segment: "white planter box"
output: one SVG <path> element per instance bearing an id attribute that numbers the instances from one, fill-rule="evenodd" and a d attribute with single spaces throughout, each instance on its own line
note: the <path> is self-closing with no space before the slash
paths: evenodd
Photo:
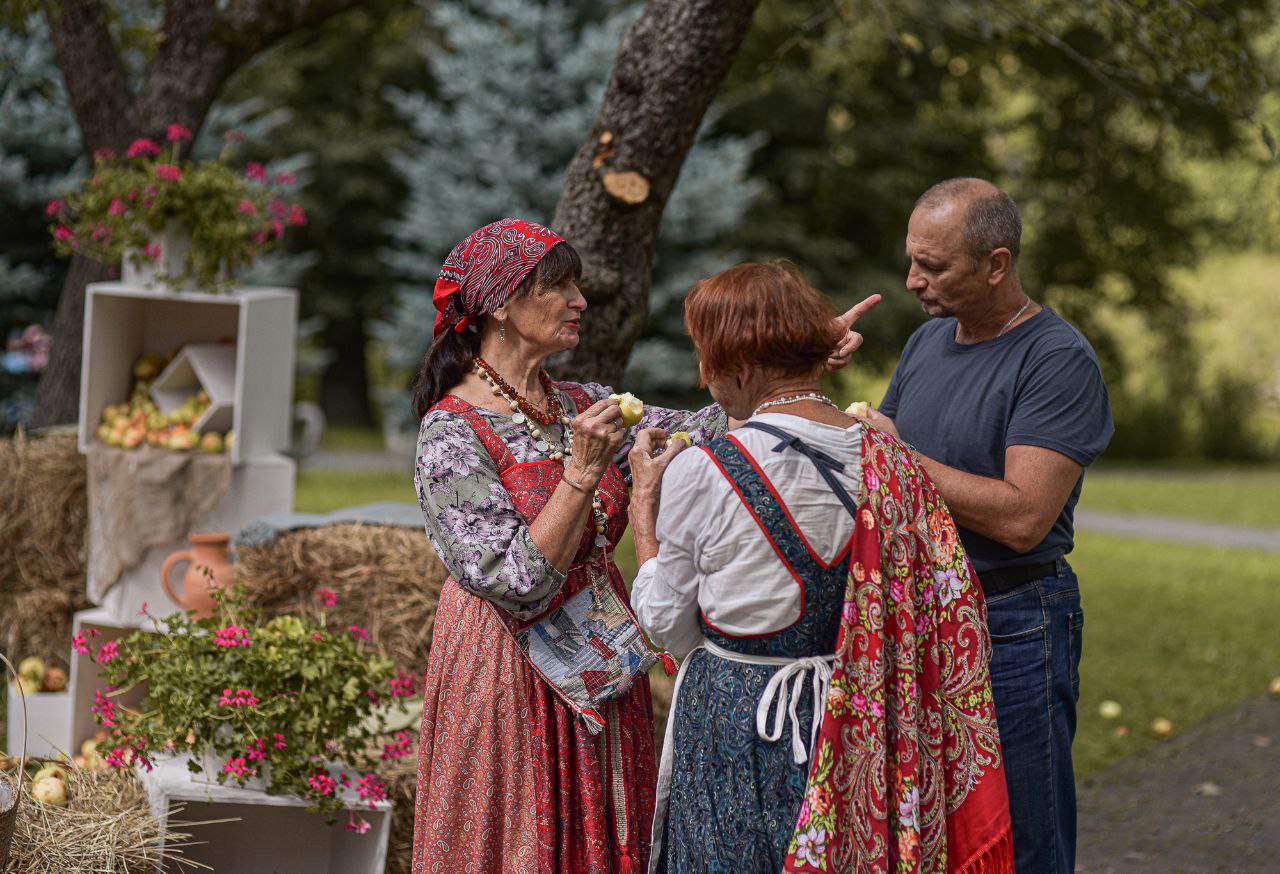
<path id="1" fill-rule="evenodd" d="M 306 813 L 307 802 L 295 797 L 267 795 L 259 791 L 222 785 L 188 771 L 184 756 L 158 762 L 152 772 L 138 771 L 150 797 L 153 813 L 165 824 L 174 805 L 182 808 L 174 818 L 182 823 L 234 818 L 238 821 L 196 826 L 175 826 L 192 834 L 193 845 L 183 846 L 183 856 L 226 872 L 270 872 L 274 874 L 381 874 L 385 870 L 392 807 L 385 801 L 372 810 L 347 789 L 342 798 L 372 826 L 365 834 L 346 832 L 347 815 L 340 814 L 336 823 L 329 826 L 322 815 Z"/>
<path id="2" fill-rule="evenodd" d="M 79 448 L 86 452 L 105 406 L 126 401 L 134 380 L 131 369 L 136 359 L 146 352 L 163 353 L 191 344 L 233 343 L 235 364 L 230 402 L 235 439 L 231 458 L 236 464 L 264 455 L 281 452 L 289 448 L 294 370 L 297 294 L 292 288 L 243 288 L 226 295 L 159 292 L 120 283 L 94 283 L 86 289 L 79 425 Z"/>
<path id="3" fill-rule="evenodd" d="M 135 617 L 139 622 L 132 624 L 117 621 L 110 613 L 100 608 L 77 612 L 73 617 L 73 635 L 83 632 L 87 634 L 92 630 L 98 632 L 88 640 L 89 655 L 78 654 L 72 649 L 70 657 L 68 731 L 71 748 L 67 751 L 73 755 L 79 753 L 83 742 L 90 739 L 101 728 L 92 713 L 95 691 L 105 689 L 106 684 L 100 675 L 98 666 L 94 660 L 102 644 L 128 635 L 139 627 L 144 617 Z M 112 700 L 134 706 L 145 696 L 145 687 L 138 687 Z"/>
<path id="4" fill-rule="evenodd" d="M 254 518 L 275 513 L 290 512 L 293 506 L 296 463 L 284 455 L 267 455 L 248 460 L 232 469 L 231 482 L 227 492 L 209 515 L 192 526 L 192 531 L 203 532 L 225 531 L 233 534 Z M 135 567 L 125 572 L 106 592 L 100 604 L 113 621 L 122 625 L 136 624 L 144 601 L 153 615 L 164 616 L 180 610 L 163 591 L 160 579 L 160 570 L 166 558 L 174 551 L 190 549 L 190 543 L 184 538 L 152 548 Z M 101 548 L 95 527 L 101 522 L 91 514 L 89 521 L 89 549 Z M 178 567 L 171 582 L 181 593 L 181 575 L 187 570 L 184 564 Z M 94 580 L 89 579 L 89 592 L 95 591 Z M 91 574 L 95 563 L 91 558 L 89 564 Z"/>
<path id="5" fill-rule="evenodd" d="M 68 692 L 46 693 L 29 694 L 26 698 L 27 721 L 26 752 L 29 757 L 42 757 L 53 758 L 62 753 L 73 755 L 79 748 L 72 748 L 70 719 L 72 695 Z M 7 711 L 7 754 L 16 757 L 22 754 L 23 748 L 23 713 L 21 697 L 11 683 L 7 683 L 8 690 Z"/>

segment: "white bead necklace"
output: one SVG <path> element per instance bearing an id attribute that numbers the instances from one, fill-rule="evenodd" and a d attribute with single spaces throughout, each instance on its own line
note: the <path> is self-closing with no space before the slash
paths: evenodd
<path id="1" fill-rule="evenodd" d="M 511 420 L 517 425 L 527 426 L 537 451 L 545 454 L 549 460 L 559 461 L 566 466 L 572 455 L 572 433 L 571 420 L 567 415 L 562 415 L 559 420 L 563 430 L 559 444 L 536 423 L 530 421 L 520 410 L 517 400 L 509 396 L 490 376 L 485 370 L 477 366 L 476 372 L 491 388 L 493 394 L 506 400 L 512 411 Z M 594 545 L 604 551 L 610 546 L 606 534 L 608 517 L 604 510 L 600 491 L 597 486 L 592 495 L 592 507 L 595 532 Z"/>
<path id="2" fill-rule="evenodd" d="M 787 395 L 762 403 L 754 409 L 753 415 L 758 415 L 763 411 L 772 407 L 787 405 L 808 400 L 823 403 L 834 408 L 838 409 L 837 405 L 828 397 L 819 391 L 793 395 Z"/>

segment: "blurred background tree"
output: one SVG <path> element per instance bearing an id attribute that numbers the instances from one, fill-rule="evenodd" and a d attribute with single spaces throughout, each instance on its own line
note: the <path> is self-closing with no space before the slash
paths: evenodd
<path id="1" fill-rule="evenodd" d="M 0 242 L 0 336 L 15 346 L 22 331 L 32 324 L 46 323 L 56 305 L 66 265 L 53 257 L 43 206 L 62 188 L 73 184 L 83 171 L 79 141 L 42 17 L 32 14 L 0 30 Z M 37 374 L 29 369 L 19 354 L 0 365 L 0 433 L 28 420 L 34 409 Z"/>

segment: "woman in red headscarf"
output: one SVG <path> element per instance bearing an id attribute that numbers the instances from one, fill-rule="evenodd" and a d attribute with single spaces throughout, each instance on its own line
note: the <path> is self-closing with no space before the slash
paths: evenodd
<path id="1" fill-rule="evenodd" d="M 612 551 L 627 526 L 626 458 L 635 432 L 660 440 L 678 426 L 699 443 L 724 433 L 728 420 L 717 405 L 695 413 L 651 408 L 629 433 L 609 387 L 551 381 L 542 366 L 550 355 L 577 346 L 586 302 L 576 284 L 582 268 L 576 252 L 558 234 L 532 222 L 504 219 L 474 232 L 448 255 L 435 288 L 436 331 L 414 391 L 420 422 L 415 483 L 431 541 L 452 575 L 441 592 L 425 683 L 413 860 L 413 871 L 638 874 L 647 867 L 656 770 L 647 671 L 661 659 L 637 628 Z M 843 364 L 861 339 L 849 331 L 832 363 Z"/>

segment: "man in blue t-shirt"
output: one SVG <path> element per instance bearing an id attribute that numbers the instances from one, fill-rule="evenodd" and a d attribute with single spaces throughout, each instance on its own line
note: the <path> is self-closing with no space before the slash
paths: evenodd
<path id="1" fill-rule="evenodd" d="M 906 251 L 910 264 L 906 285 L 932 319 L 910 337 L 879 410 L 868 413 L 871 424 L 900 436 L 929 473 L 954 516 L 985 593 L 992 644 L 991 675 L 1011 806 L 1017 871 L 1032 874 L 1074 872 L 1076 820 L 1071 744 L 1075 732 L 1083 617 L 1077 580 L 1064 556 L 1073 548 L 1073 514 L 1087 466 L 1104 450 L 1114 432 L 1106 390 L 1095 353 L 1083 335 L 1049 308 L 1033 301 L 1022 288 L 1017 271 L 1022 219 L 1011 197 L 987 181 L 963 178 L 938 183 L 919 198 L 908 225 Z"/>

